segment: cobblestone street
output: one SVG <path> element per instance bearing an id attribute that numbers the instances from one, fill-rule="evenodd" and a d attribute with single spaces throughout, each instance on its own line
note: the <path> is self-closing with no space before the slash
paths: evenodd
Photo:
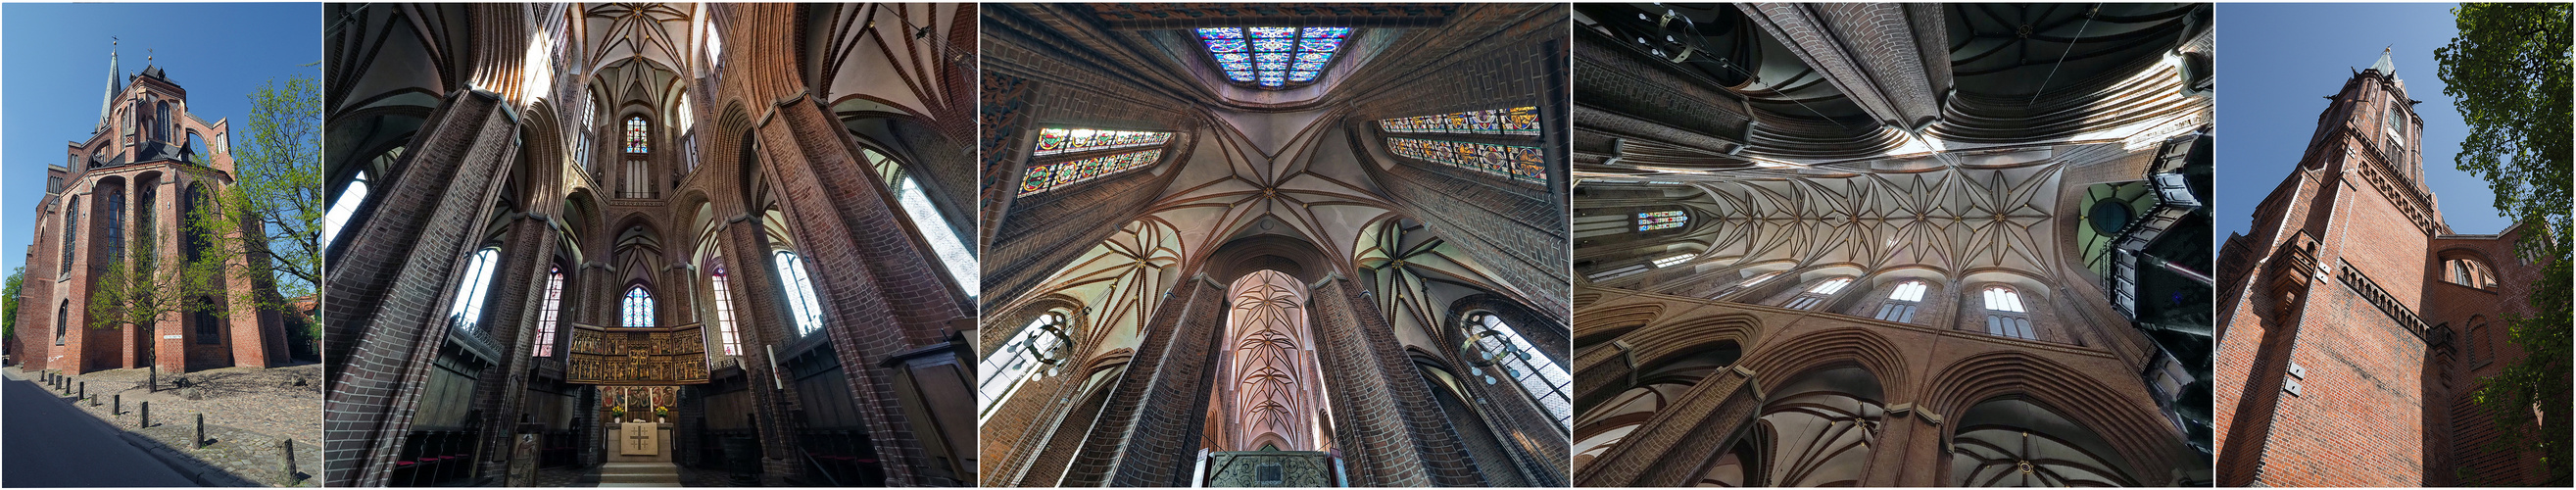
<path id="1" fill-rule="evenodd" d="M 187 472 L 197 473 L 202 480 L 264 486 L 316 486 L 321 468 L 321 371 L 318 363 L 274 368 L 223 368 L 177 375 L 162 373 L 158 392 L 144 386 L 151 373 L 141 368 L 97 372 L 73 377 L 71 393 L 79 396 L 84 382 L 91 399 L 73 403 L 78 409 L 127 432 L 136 445 Z M 291 481 L 283 474 L 280 440 L 291 439 L 298 475 Z M 197 415 L 204 414 L 209 444 L 201 448 L 192 443 Z M 150 402 L 151 427 L 140 427 L 143 402 Z M 9 366 L 9 373 L 31 379 L 40 379 L 42 373 L 28 373 Z M 121 404 L 122 413 L 111 412 Z"/>

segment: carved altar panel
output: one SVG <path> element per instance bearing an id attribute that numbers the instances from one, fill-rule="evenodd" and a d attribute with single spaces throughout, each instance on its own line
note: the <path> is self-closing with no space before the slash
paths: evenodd
<path id="1" fill-rule="evenodd" d="M 632 328 L 608 328 L 574 324 L 568 352 L 566 381 L 571 383 L 605 385 L 665 385 L 706 383 L 709 378 L 704 338 L 699 324 L 674 327 Z"/>

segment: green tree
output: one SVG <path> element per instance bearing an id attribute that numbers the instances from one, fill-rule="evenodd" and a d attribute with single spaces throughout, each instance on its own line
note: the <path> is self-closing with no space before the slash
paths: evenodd
<path id="1" fill-rule="evenodd" d="M 2576 51 L 2571 51 L 2570 5 L 2563 3 L 2528 4 L 2462 4 L 2454 10 L 2458 33 L 2449 45 L 2435 51 L 2441 78 L 2471 131 L 2454 160 L 2457 167 L 2490 182 L 2498 212 L 2528 227 L 2517 247 L 2524 259 L 2545 263 L 2541 280 L 2533 285 L 2528 299 L 2537 314 L 2527 317 L 2507 314 L 2510 338 L 2526 355 L 2483 381 L 2473 396 L 2502 434 L 2498 449 L 2529 452 L 2543 460 L 2547 480 L 2533 484 L 2564 487 L 2570 485 L 2570 435 L 2564 418 L 2570 415 L 2570 262 L 2571 146 L 2576 140 L 2571 133 L 2571 91 L 2571 68 L 2576 68 Z M 2485 480 L 2504 480 L 2508 475 L 2486 475 Z"/>
<path id="2" fill-rule="evenodd" d="M 19 297 L 22 291 L 24 266 L 13 268 L 11 273 L 6 277 L 5 286 L 0 286 L 0 338 L 14 338 L 14 328 L 19 302 Z"/>
<path id="3" fill-rule="evenodd" d="M 292 298 L 311 297 L 321 280 L 322 255 L 318 239 L 324 218 L 321 182 L 322 130 L 320 84 L 309 75 L 295 75 L 283 81 L 271 80 L 249 96 L 253 108 L 244 122 L 241 143 L 227 150 L 234 167 L 232 185 L 210 192 L 210 204 L 186 217 L 192 230 L 206 232 L 213 238 L 197 266 L 219 270 L 226 281 L 242 281 L 255 286 L 253 297 L 231 299 L 232 309 L 254 309 L 281 314 L 290 324 L 307 326 L 307 338 L 318 338 L 318 322 L 293 304 Z M 220 281 L 191 281 L 198 287 L 220 285 Z"/>

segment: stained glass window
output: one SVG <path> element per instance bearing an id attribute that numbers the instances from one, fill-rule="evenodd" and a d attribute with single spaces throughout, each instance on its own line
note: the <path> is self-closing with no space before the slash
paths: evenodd
<path id="1" fill-rule="evenodd" d="M 1443 164 L 1520 182 L 1544 185 L 1548 181 L 1543 151 L 1540 147 L 1415 139 L 1411 138 L 1388 138 L 1388 150 L 1395 155 Z"/>
<path id="2" fill-rule="evenodd" d="M 1025 381 L 1044 374 L 1047 369 L 1064 360 L 1066 347 L 1071 343 L 1065 329 L 1065 316 L 1060 312 L 1048 312 L 1033 321 L 979 364 L 978 372 L 982 374 L 978 389 L 982 409 L 978 421 L 991 415 L 994 409 Z"/>
<path id="3" fill-rule="evenodd" d="M 792 318 L 796 325 L 799 335 L 808 334 L 818 331 L 821 326 L 819 299 L 814 291 L 812 280 L 805 269 L 801 257 L 792 252 L 781 250 L 773 254 L 780 278 L 785 287 Z"/>
<path id="4" fill-rule="evenodd" d="M 1230 81 L 1270 89 L 1280 89 L 1314 82 L 1352 31 L 1349 27 L 1220 27 L 1196 29 L 1196 33 L 1214 59 L 1218 67 Z"/>
<path id="5" fill-rule="evenodd" d="M 631 328 L 650 327 L 654 326 L 653 295 L 640 286 L 631 286 L 624 296 L 622 326 Z"/>
<path id="6" fill-rule="evenodd" d="M 1636 220 L 1637 232 L 1649 231 L 1685 227 L 1689 218 L 1683 211 L 1674 210 L 1672 211 L 1644 212 L 1637 213 Z"/>
<path id="7" fill-rule="evenodd" d="M 1168 132 L 1122 131 L 1064 128 L 1042 128 L 1039 133 L 1035 156 L 1043 156 L 1083 151 L 1160 145 L 1169 142 L 1173 134 Z"/>
<path id="8" fill-rule="evenodd" d="M 625 122 L 625 153 L 647 153 L 649 148 L 647 141 L 647 125 L 644 119 L 639 116 L 631 116 Z"/>
<path id="9" fill-rule="evenodd" d="M 1524 339 L 1510 326 L 1494 315 L 1479 313 L 1468 319 L 1471 339 L 1478 357 L 1490 363 L 1488 367 L 1501 372 L 1486 372 L 1484 367 L 1477 369 L 1479 377 L 1487 384 L 1508 382 L 1529 396 L 1563 427 L 1570 428 L 1572 410 L 1569 396 L 1571 379 L 1570 373 Z"/>
<path id="10" fill-rule="evenodd" d="M 1159 161 L 1163 152 L 1162 148 L 1070 160 L 1032 167 L 1025 173 L 1019 196 L 1025 196 L 1045 192 L 1049 190 L 1148 165 Z"/>
<path id="11" fill-rule="evenodd" d="M 463 275 L 455 303 L 451 307 L 450 319 L 453 326 L 469 330 L 473 329 L 479 321 L 480 313 L 496 266 L 498 252 L 497 248 L 486 248 L 478 251 L 473 255 Z"/>
<path id="12" fill-rule="evenodd" d="M 540 315 L 534 345 L 534 357 L 552 357 L 560 303 L 563 277 L 559 266 L 550 266 L 545 292 L 541 304 Z"/>
<path id="13" fill-rule="evenodd" d="M 718 322 L 718 328 L 722 343 L 722 351 L 724 355 L 740 355 L 740 342 L 734 321 L 726 272 L 720 264 L 713 270 L 712 285 Z"/>
<path id="14" fill-rule="evenodd" d="M 1378 121 L 1382 131 L 1397 133 L 1431 133 L 1536 136 L 1542 131 L 1537 107 L 1516 107 L 1507 109 L 1492 109 L 1443 114 L 1384 119 Z"/>

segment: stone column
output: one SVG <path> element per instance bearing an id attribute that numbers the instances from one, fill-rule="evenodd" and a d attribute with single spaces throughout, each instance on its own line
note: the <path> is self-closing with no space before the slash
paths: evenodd
<path id="1" fill-rule="evenodd" d="M 477 456 L 476 473 L 482 482 L 497 484 L 507 473 L 510 459 L 535 455 L 512 455 L 514 437 L 527 385 L 527 370 L 533 363 L 534 319 L 539 318 L 544 288 L 557 236 L 545 215 L 522 215 L 505 226 L 511 228 L 502 247 L 496 285 L 486 302 L 491 320 L 484 326 L 501 357 L 477 382 L 474 405 L 479 412 L 479 442 L 483 447 Z"/>
<path id="2" fill-rule="evenodd" d="M 1426 381 L 1402 349 L 1385 317 L 1370 299 L 1372 295 L 1336 272 L 1312 285 L 1311 326 L 1316 332 L 1317 356 L 1330 388 L 1337 442 L 1344 452 L 1353 486 L 1484 486 L 1478 465 L 1444 417 Z"/>
<path id="3" fill-rule="evenodd" d="M 1671 487 L 1693 484 L 1701 476 L 1700 472 L 1724 449 L 1745 435 L 1758 415 L 1765 397 L 1755 383 L 1753 370 L 1739 366 L 1716 371 L 1684 393 L 1681 399 L 1658 412 L 1632 435 L 1576 474 L 1576 485 L 1593 486 Z"/>
<path id="4" fill-rule="evenodd" d="M 1215 361 L 1219 319 L 1224 307 L 1223 288 L 1200 274 L 1175 285 L 1142 328 L 1145 336 L 1138 345 L 1125 372 L 1110 389 L 1111 395 L 1059 484 L 1063 486 L 1177 486 L 1202 433 L 1206 407 L 1208 369 Z"/>
<path id="5" fill-rule="evenodd" d="M 733 267 L 728 269 L 730 292 L 734 295 L 735 318 L 743 340 L 744 351 L 739 360 L 752 396 L 757 423 L 754 429 L 762 442 L 763 485 L 784 486 L 783 476 L 797 470 L 795 431 L 789 424 L 789 408 L 796 398 L 793 388 L 783 388 L 770 355 L 772 347 L 787 344 L 793 327 L 785 316 L 787 312 L 782 296 L 784 291 L 772 268 L 761 216 L 754 214 L 734 217 L 723 225 L 725 252 Z"/>

